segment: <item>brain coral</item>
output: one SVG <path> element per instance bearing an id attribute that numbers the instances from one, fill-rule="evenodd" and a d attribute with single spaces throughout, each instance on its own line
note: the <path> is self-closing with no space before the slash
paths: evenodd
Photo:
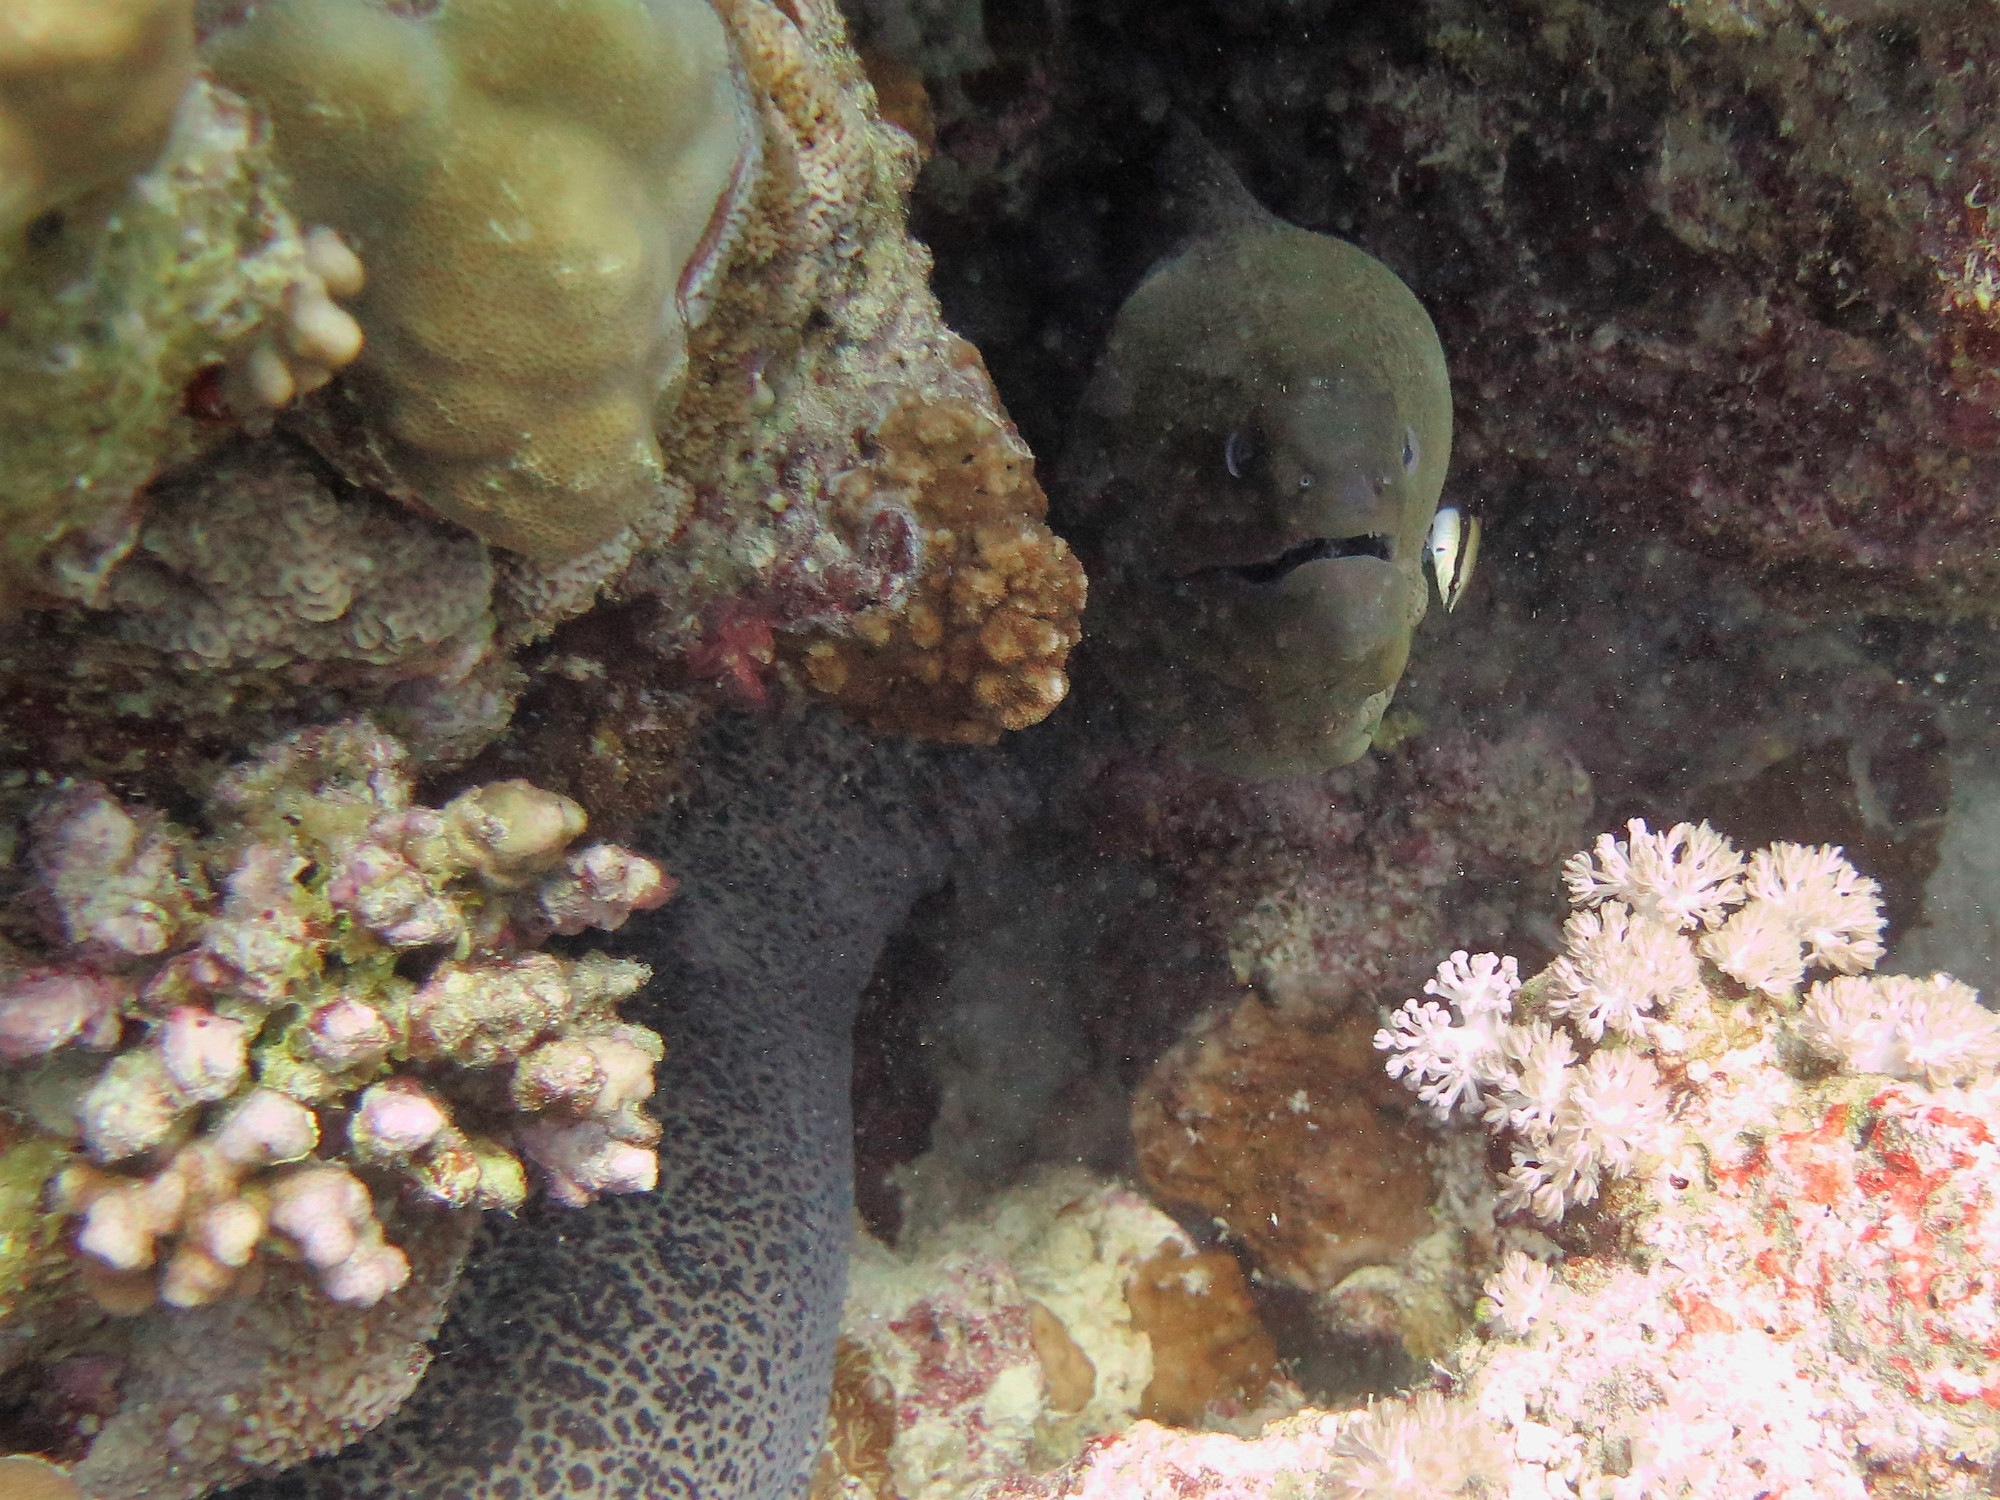
<path id="1" fill-rule="evenodd" d="M 663 467 L 651 420 L 656 397 L 686 366 L 686 323 L 697 317 L 723 234 L 758 151 L 724 29 L 702 0 L 589 0 L 551 12 L 522 0 L 456 0 L 422 21 L 358 0 L 281 0 L 210 44 L 208 65 L 268 111 L 295 202 L 358 243 L 373 273 L 355 307 L 369 341 L 354 382 L 379 459 L 426 504 L 494 543 L 549 562 L 576 556 L 607 540 L 659 500 Z"/>

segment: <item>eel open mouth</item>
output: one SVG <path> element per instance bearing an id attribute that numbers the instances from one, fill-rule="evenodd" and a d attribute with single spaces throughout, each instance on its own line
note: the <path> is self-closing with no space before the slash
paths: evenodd
<path id="1" fill-rule="evenodd" d="M 1391 557 L 1391 538 L 1382 533 L 1342 538 L 1313 538 L 1289 548 L 1275 558 L 1256 563 L 1233 565 L 1211 565 L 1171 578 L 1171 582 L 1192 582 L 1208 578 L 1230 576 L 1258 586 L 1275 583 L 1300 567 L 1320 560 L 1356 557 L 1371 557 L 1387 562 Z"/>

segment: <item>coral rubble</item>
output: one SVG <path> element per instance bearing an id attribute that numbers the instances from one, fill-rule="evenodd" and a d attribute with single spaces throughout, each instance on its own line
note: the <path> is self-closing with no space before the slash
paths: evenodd
<path id="1" fill-rule="evenodd" d="M 1235 1418 L 1285 1393 L 1273 1385 L 1275 1358 L 1238 1269 L 1229 1257 L 1201 1254 L 1172 1221 L 1130 1192 L 1073 1170 L 1051 1169 L 895 1252 L 863 1236 L 852 1268 L 836 1380 L 828 1463 L 815 1492 L 889 1500 L 950 1500 L 987 1484 L 1069 1461 L 1089 1438 L 1120 1431 L 1141 1415 L 1171 1414 L 1191 1424 Z"/>

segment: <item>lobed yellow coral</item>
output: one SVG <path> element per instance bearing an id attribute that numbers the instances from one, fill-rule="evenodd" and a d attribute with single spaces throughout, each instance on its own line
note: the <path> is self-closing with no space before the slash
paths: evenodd
<path id="1" fill-rule="evenodd" d="M 192 0 L 12 0 L 0 13 L 0 258 L 12 251 L 15 238 L 33 219 L 67 202 L 122 183 L 151 166 L 161 152 L 192 73 Z"/>
<path id="2" fill-rule="evenodd" d="M 455 0 L 426 21 L 407 18 L 364 0 L 277 0 L 209 46 L 212 70 L 267 109 L 296 204 L 358 245 L 372 272 L 355 308 L 368 339 L 354 381 L 377 456 L 419 500 L 493 543 L 550 563 L 588 552 L 667 499 L 652 408 L 686 363 L 686 333 L 756 146 L 727 36 L 704 0 Z"/>
<path id="3" fill-rule="evenodd" d="M 925 563 L 905 605 L 868 610 L 856 617 L 852 638 L 825 637 L 804 645 L 799 655 L 808 684 L 871 728 L 955 742 L 986 743 L 1045 718 L 1068 692 L 1063 663 L 1079 637 L 1086 580 L 1065 543 L 1042 524 L 1047 505 L 1024 446 L 1009 428 L 961 397 L 933 402 L 907 398 L 890 415 L 875 434 L 885 456 L 842 481 L 848 500 L 857 506 L 894 491 L 914 510 L 922 529 Z"/>

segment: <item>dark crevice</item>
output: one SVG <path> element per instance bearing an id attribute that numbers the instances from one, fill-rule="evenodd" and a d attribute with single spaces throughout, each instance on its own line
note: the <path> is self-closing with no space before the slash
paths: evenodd
<path id="1" fill-rule="evenodd" d="M 1245 565 L 1211 565 L 1174 578 L 1174 582 L 1188 582 L 1223 576 L 1230 576 L 1252 584 L 1261 585 L 1277 582 L 1301 566 L 1325 559 L 1371 557 L 1387 562 L 1391 556 L 1391 540 L 1387 535 L 1374 534 L 1362 536 L 1339 538 L 1314 538 L 1293 547 L 1271 560 Z"/>

